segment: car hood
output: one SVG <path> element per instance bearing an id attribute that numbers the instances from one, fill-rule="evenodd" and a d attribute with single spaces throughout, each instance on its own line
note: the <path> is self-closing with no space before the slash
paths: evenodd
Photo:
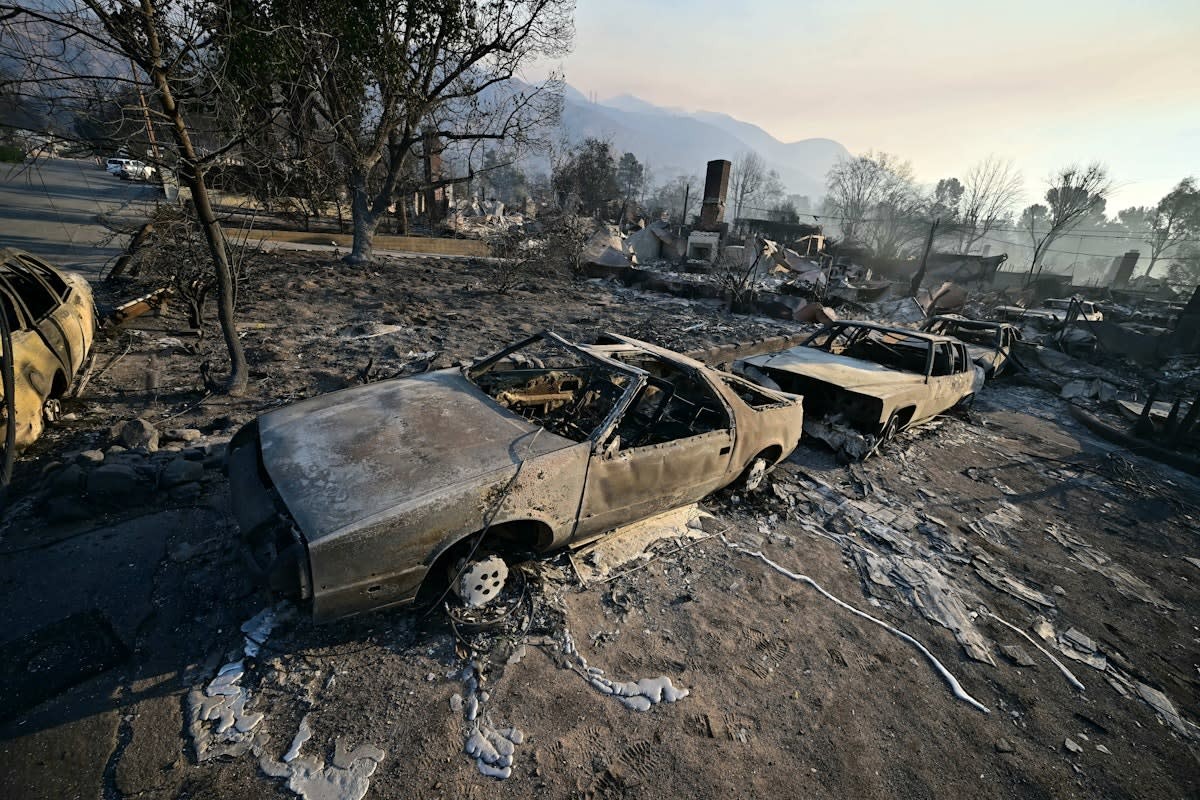
<path id="1" fill-rule="evenodd" d="M 419 501 L 424 496 L 516 465 L 525 458 L 577 444 L 504 410 L 454 368 L 330 393 L 262 415 L 258 422 L 263 466 L 300 529 L 310 543 L 389 509 Z"/>
<path id="2" fill-rule="evenodd" d="M 903 387 L 925 383 L 925 376 L 891 369 L 871 362 L 833 354 L 816 348 L 800 346 L 774 354 L 747 358 L 743 361 L 760 369 L 779 370 L 835 385 L 847 390 L 865 394 L 886 394 Z"/>

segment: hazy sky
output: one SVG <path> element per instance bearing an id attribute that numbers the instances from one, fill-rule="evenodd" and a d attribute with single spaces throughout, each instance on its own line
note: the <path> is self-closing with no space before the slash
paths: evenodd
<path id="1" fill-rule="evenodd" d="M 921 181 L 962 174 L 971 163 L 991 153 L 1012 159 L 1024 174 L 1030 202 L 1051 169 L 1066 163 L 1097 159 L 1107 164 L 1119 187 L 1108 209 L 1155 202 L 1183 176 L 1200 173 L 1200 0 L 1060 0 L 981 2 L 943 0 L 802 2 L 793 0 L 578 0 L 576 48 L 563 65 L 569 84 L 601 99 L 627 92 L 659 105 L 724 112 L 758 125 L 785 142 L 814 136 L 837 139 L 853 153 L 882 149 L 910 160 Z"/>

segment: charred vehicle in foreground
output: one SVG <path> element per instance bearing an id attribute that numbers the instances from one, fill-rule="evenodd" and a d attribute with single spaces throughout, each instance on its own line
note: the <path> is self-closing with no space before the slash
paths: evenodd
<path id="1" fill-rule="evenodd" d="M 949 314 L 930 317 L 919 328 L 924 332 L 951 337 L 964 343 L 973 362 L 983 369 L 986 377 L 991 378 L 1000 375 L 1015 364 L 1014 350 L 1022 336 L 1019 328 L 1009 323 L 974 320 L 958 315 Z"/>
<path id="2" fill-rule="evenodd" d="M 949 337 L 862 322 L 840 321 L 824 327 L 799 346 L 776 353 L 751 357 L 735 362 L 734 371 L 766 387 L 803 395 L 806 415 L 804 433 L 825 442 L 846 458 L 863 459 L 901 430 L 957 406 L 968 405 L 984 381 L 983 371 L 973 363 L 965 344 Z"/>
<path id="3" fill-rule="evenodd" d="M 87 358 L 94 339 L 96 318 L 91 289 L 86 279 L 79 274 L 58 269 L 27 252 L 4 248 L 0 253 L 0 309 L 4 315 L 11 343 L 12 373 L 11 400 L 0 385 L 0 397 L 6 398 L 0 409 L 6 425 L 10 423 L 15 427 L 14 448 L 18 452 L 32 444 L 40 435 L 47 419 L 54 419 L 58 410 L 58 399 L 65 394 Z"/>
<path id="4" fill-rule="evenodd" d="M 415 600 L 421 586 L 449 582 L 466 599 L 461 583 L 479 592 L 470 602 L 482 602 L 501 576 L 492 569 L 496 555 L 477 561 L 475 555 L 505 551 L 543 552 L 598 535 L 624 524 L 693 502 L 738 480 L 753 489 L 769 467 L 791 454 L 804 424 L 801 398 L 764 388 L 662 348 L 610 333 L 593 345 L 578 345 L 545 331 L 470 366 L 393 379 L 324 395 L 266 413 L 242 429 L 231 443 L 229 465 L 233 506 L 255 567 L 276 591 L 310 602 L 313 614 L 320 621 Z"/>

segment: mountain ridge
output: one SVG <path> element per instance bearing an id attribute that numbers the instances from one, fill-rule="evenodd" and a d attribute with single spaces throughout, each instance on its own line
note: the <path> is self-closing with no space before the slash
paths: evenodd
<path id="1" fill-rule="evenodd" d="M 834 139 L 817 137 L 789 142 L 780 141 L 760 127 L 720 112 L 694 111 L 659 106 L 627 93 L 598 102 L 589 102 L 584 94 L 569 85 L 564 92 L 563 128 L 569 141 L 576 142 L 588 137 L 608 139 L 619 152 L 631 152 L 650 166 L 659 181 L 680 174 L 703 175 L 707 161 L 720 158 L 734 160 L 743 151 L 756 151 L 770 167 L 778 172 L 789 193 L 807 195 L 814 200 L 823 193 L 825 174 L 841 158 L 849 157 L 850 153 Z"/>

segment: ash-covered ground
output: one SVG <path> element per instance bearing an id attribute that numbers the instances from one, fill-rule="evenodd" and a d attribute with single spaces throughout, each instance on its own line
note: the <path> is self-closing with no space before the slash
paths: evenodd
<path id="1" fill-rule="evenodd" d="M 580 577 L 587 553 L 554 554 L 526 567 L 526 595 L 500 630 L 456 636 L 441 611 L 391 610 L 320 626 L 256 588 L 244 568 L 221 462 L 224 444 L 240 424 L 266 409 L 372 378 L 453 365 L 545 327 L 582 340 L 609 329 L 682 350 L 798 332 L 802 325 L 727 315 L 721 307 L 557 277 L 531 278 L 507 295 L 495 294 L 488 266 L 443 259 L 394 259 L 363 271 L 322 257 L 273 255 L 241 285 L 240 326 L 251 364 L 251 391 L 238 400 L 206 393 L 198 365 L 222 363 L 219 336 L 188 337 L 177 307 L 98 342 L 96 378 L 19 465 L 1 538 L 0 599 L 5 609 L 0 795 L 13 798 L 700 797 L 1187 797 L 1199 794 L 1200 558 L 1198 481 L 1100 442 L 1074 421 L 1058 397 L 1001 379 L 986 388 L 971 415 L 946 417 L 902 436 L 864 464 L 841 466 L 821 447 L 804 443 L 757 494 L 718 493 L 701 504 L 712 517 L 672 531 L 603 577 Z M 114 429 L 139 416 L 159 431 L 158 450 L 113 449 Z M 834 602 L 800 575 L 875 622 Z"/>

